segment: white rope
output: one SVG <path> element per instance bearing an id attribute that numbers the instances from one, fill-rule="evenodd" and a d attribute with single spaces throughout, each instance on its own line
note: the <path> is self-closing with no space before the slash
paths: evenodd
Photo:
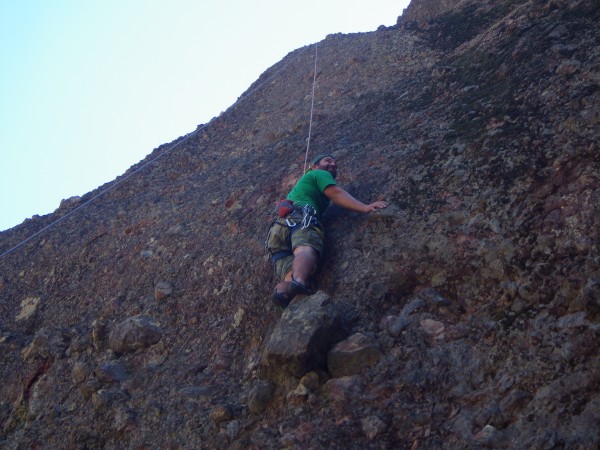
<path id="1" fill-rule="evenodd" d="M 307 145 L 305 157 L 303 173 L 305 173 L 307 169 L 307 165 L 309 150 L 311 136 L 313 117 L 314 103 L 316 82 L 317 66 L 317 59 L 318 43 L 315 43 L 314 69 L 313 76 L 312 96 L 311 101 L 311 105 L 309 125 L 309 129 L 307 141 Z"/>
<path id="2" fill-rule="evenodd" d="M 37 237 L 75 213 L 106 193 L 118 186 L 131 177 L 138 173 L 164 156 L 169 153 L 178 146 L 201 131 L 211 123 L 210 122 L 189 133 L 182 139 L 128 175 L 117 181 L 87 201 L 53 222 L 49 224 L 1 254 L 0 259 L 11 253 L 33 239 Z M 305 47 L 297 55 L 259 85 L 245 95 L 239 98 L 230 109 L 234 108 L 251 96 L 263 86 L 281 72 L 289 65 L 301 56 L 309 47 Z M 313 88 L 313 98 L 314 96 L 314 86 Z M 312 110 L 311 112 L 311 120 L 312 118 Z"/>
<path id="3" fill-rule="evenodd" d="M 181 140 L 168 149 L 120 180 L 118 180 L 108 187 L 71 211 L 48 225 L 39 230 L 35 233 L 0 255 L 0 259 L 23 245 L 72 215 L 106 193 L 119 185 L 151 164 L 167 154 L 177 146 L 187 140 L 206 126 L 205 124 L 203 127 L 188 134 Z"/>

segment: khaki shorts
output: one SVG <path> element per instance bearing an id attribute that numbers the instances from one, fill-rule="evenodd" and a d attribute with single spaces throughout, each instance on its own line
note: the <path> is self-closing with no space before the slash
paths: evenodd
<path id="1" fill-rule="evenodd" d="M 319 256 L 323 255 L 324 248 L 324 230 L 320 225 L 312 226 L 303 229 L 299 226 L 291 233 L 291 252 L 299 246 L 309 246 L 313 248 L 318 252 Z M 275 274 L 279 280 L 283 280 L 285 277 L 292 269 L 293 255 L 289 255 L 278 260 L 275 264 Z"/>

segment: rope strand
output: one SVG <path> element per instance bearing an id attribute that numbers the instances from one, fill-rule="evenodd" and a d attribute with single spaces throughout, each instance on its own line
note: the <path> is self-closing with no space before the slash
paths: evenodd
<path id="1" fill-rule="evenodd" d="M 181 144 L 200 132 L 210 124 L 210 122 L 189 133 L 182 139 L 134 171 L 123 178 L 114 182 L 114 183 L 68 213 L 47 225 L 22 241 L 0 254 L 0 260 L 9 254 L 21 247 L 28 242 L 37 237 L 91 203 L 95 200 L 111 190 L 115 188 L 134 175 L 138 173 L 164 156 Z M 237 100 L 228 110 L 233 109 L 252 95 L 286 68 L 303 54 L 309 47 L 305 47 L 296 56 L 285 64 L 272 75 L 263 82 Z M 314 86 L 313 88 L 313 98 L 314 96 Z"/>
<path id="2" fill-rule="evenodd" d="M 304 168 L 303 173 L 305 173 L 307 169 L 307 165 L 309 150 L 311 136 L 313 117 L 314 103 L 316 82 L 317 66 L 317 61 L 318 43 L 315 43 L 314 69 L 313 74 L 313 84 L 312 91 L 311 106 L 309 124 L 309 129 L 307 141 L 307 145 L 304 164 Z"/>

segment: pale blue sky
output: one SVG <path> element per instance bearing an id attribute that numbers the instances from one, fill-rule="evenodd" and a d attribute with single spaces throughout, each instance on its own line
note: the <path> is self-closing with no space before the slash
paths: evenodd
<path id="1" fill-rule="evenodd" d="M 0 231 L 9 228 L 36 214 L 42 215 L 55 211 L 62 199 L 82 195 L 116 178 L 160 145 L 186 134 L 224 112 L 267 69 L 295 49 L 324 39 L 327 33 L 373 31 L 380 25 L 392 26 L 410 1 L 374 0 L 309 0 L 301 2 L 266 0 L 0 0 L 0 211 Z"/>

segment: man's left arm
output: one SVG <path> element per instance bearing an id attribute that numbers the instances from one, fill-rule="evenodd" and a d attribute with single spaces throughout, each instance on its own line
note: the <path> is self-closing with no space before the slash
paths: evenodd
<path id="1" fill-rule="evenodd" d="M 337 185 L 331 185 L 325 188 L 324 193 L 329 199 L 337 205 L 350 210 L 363 213 L 369 213 L 379 209 L 387 208 L 387 202 L 383 201 L 378 201 L 368 204 L 366 204 L 356 199 L 346 191 Z"/>

